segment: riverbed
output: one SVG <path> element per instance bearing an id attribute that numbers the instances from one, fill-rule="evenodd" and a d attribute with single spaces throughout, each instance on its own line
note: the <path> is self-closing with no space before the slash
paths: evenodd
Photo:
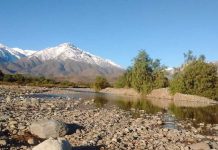
<path id="1" fill-rule="evenodd" d="M 67 89 L 59 89 L 53 90 L 46 92 L 28 95 L 28 97 L 43 99 L 52 99 L 54 100 L 58 98 L 60 99 L 64 99 L 68 100 L 73 99 L 78 101 L 94 100 L 95 107 L 109 109 L 115 107 L 128 111 L 135 112 L 134 117 L 140 116 L 140 111 L 143 111 L 149 114 L 155 114 L 159 112 L 164 113 L 163 118 L 165 128 L 173 128 L 178 129 L 177 121 L 186 121 L 194 126 L 198 128 L 201 127 L 202 129 L 202 133 L 207 134 L 211 132 L 207 131 L 206 126 L 210 127 L 210 125 L 218 124 L 218 105 L 212 105 L 207 103 L 187 101 L 174 101 L 167 99 L 143 99 L 138 97 L 121 95 L 114 94 L 108 93 L 102 93 L 94 92 L 94 90 L 87 88 L 69 88 Z M 213 134 L 218 135 L 216 130 Z"/>
<path id="2" fill-rule="evenodd" d="M 139 99 L 132 97 L 98 93 L 85 89 L 35 89 L 31 87 L 21 88 L 0 88 L 1 99 L 0 100 L 0 143 L 1 149 L 23 149 L 27 150 L 42 142 L 45 139 L 39 139 L 29 133 L 29 127 L 32 122 L 45 118 L 59 120 L 76 127 L 75 131 L 63 137 L 68 140 L 73 147 L 72 150 L 89 149 L 134 149 L 138 150 L 143 149 L 188 149 L 200 143 L 207 147 L 216 149 L 218 145 L 218 137 L 216 133 L 218 128 L 216 120 L 213 116 L 217 115 L 217 106 L 193 107 L 182 107 L 178 106 L 174 103 L 167 106 L 160 107 L 151 100 Z M 202 114 L 215 114 L 207 117 Z M 162 99 L 158 104 L 164 103 Z M 30 143 L 31 138 L 34 142 Z"/>

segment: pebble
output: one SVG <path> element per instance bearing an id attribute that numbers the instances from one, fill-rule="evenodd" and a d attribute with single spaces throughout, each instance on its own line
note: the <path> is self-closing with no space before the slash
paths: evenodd
<path id="1" fill-rule="evenodd" d="M 4 101 L 0 101 L 0 116 L 7 116 L 0 120 L 0 144 L 8 147 L 14 150 L 23 149 L 31 149 L 37 145 L 38 141 L 42 142 L 44 141 L 39 139 L 30 133 L 30 127 L 32 123 L 42 119 L 53 120 L 60 120 L 71 127 L 71 131 L 67 134 L 61 134 L 70 144 L 76 147 L 84 146 L 89 147 L 93 147 L 101 145 L 105 145 L 100 149 L 133 149 L 137 150 L 144 149 L 159 149 L 163 150 L 168 149 L 180 149 L 189 150 L 189 146 L 202 142 L 206 145 L 214 149 L 217 149 L 218 142 L 218 138 L 214 136 L 209 137 L 200 134 L 196 129 L 189 124 L 190 130 L 182 128 L 182 130 L 162 128 L 163 123 L 162 119 L 163 113 L 159 113 L 154 115 L 150 115 L 143 111 L 139 111 L 143 114 L 134 119 L 130 112 L 115 108 L 106 109 L 102 108 L 101 109 L 94 107 L 94 100 L 83 100 L 77 101 L 67 98 L 67 100 L 57 98 L 57 100 L 37 99 L 28 99 L 23 95 L 28 95 L 29 93 L 40 92 L 48 89 L 36 89 L 27 87 L 27 88 L 21 88 L 18 90 L 0 88 L 1 96 L 5 98 Z M 10 145 L 12 137 L 24 138 L 26 145 L 21 145 L 19 140 L 12 145 Z M 187 126 L 188 124 L 184 122 L 180 122 L 181 127 Z M 217 125 L 210 125 L 209 128 L 217 128 Z M 10 97 L 10 101 L 6 102 L 6 97 Z M 207 143 L 203 142 L 208 139 Z"/>

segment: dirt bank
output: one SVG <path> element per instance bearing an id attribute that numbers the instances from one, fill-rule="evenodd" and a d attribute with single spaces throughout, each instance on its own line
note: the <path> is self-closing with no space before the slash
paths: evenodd
<path id="1" fill-rule="evenodd" d="M 120 95 L 129 96 L 140 97 L 140 94 L 135 90 L 131 88 L 118 88 L 120 89 L 116 88 L 107 88 L 102 90 L 99 92 L 104 93 L 113 94 Z"/>

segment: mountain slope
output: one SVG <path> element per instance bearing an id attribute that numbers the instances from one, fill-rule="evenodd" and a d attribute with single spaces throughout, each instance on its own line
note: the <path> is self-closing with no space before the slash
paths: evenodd
<path id="1" fill-rule="evenodd" d="M 26 56 L 26 57 L 31 55 L 35 53 L 37 51 L 31 50 L 25 50 L 18 48 L 13 48 L 13 50 L 14 50 Z"/>
<path id="2" fill-rule="evenodd" d="M 89 53 L 84 51 L 69 43 L 64 43 L 55 47 L 49 48 L 46 49 L 38 52 L 31 56 L 30 58 L 32 57 L 36 57 L 40 59 L 41 61 L 56 60 L 72 60 L 80 62 L 84 62 L 86 63 L 98 65 L 102 67 L 107 66 L 114 66 L 120 68 L 121 68 L 120 66 L 114 63 L 109 60 L 106 60 Z"/>
<path id="3" fill-rule="evenodd" d="M 25 58 L 18 60 L 17 62 L 13 62 L 7 65 L 7 70 L 11 70 L 9 71 L 14 72 L 25 74 L 40 75 L 60 79 L 65 79 L 73 81 L 80 81 L 87 82 L 93 80 L 97 75 L 101 75 L 107 77 L 110 81 L 122 74 L 124 70 L 118 65 L 114 63 L 109 60 L 106 60 L 89 53 L 82 50 L 69 43 L 65 43 L 59 45 L 55 47 L 45 49 L 37 52 Z"/>
<path id="4" fill-rule="evenodd" d="M 0 44 L 0 64 L 12 62 L 14 62 L 22 58 L 24 58 L 34 53 L 36 51 L 24 50 L 17 48 L 10 48 L 2 44 Z"/>

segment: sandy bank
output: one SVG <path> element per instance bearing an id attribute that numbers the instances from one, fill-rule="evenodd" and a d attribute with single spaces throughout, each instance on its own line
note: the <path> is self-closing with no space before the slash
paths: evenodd
<path id="1" fill-rule="evenodd" d="M 135 90 L 131 88 L 118 88 L 120 89 L 116 88 L 107 88 L 102 90 L 99 92 L 104 93 L 113 94 L 120 95 L 129 96 L 140 97 L 140 94 Z"/>

